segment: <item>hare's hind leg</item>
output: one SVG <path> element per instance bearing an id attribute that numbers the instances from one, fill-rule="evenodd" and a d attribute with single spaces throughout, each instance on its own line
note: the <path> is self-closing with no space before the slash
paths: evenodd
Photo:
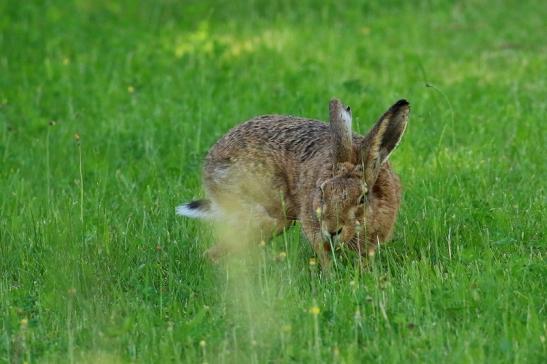
<path id="1" fill-rule="evenodd" d="M 218 242 L 204 253 L 212 260 L 217 261 L 223 256 L 232 252 L 236 253 L 246 250 L 250 245 L 269 240 L 274 235 L 278 234 L 291 223 L 287 219 L 272 217 L 262 205 L 256 205 L 242 204 L 239 213 L 231 213 L 228 215 L 221 215 L 221 218 L 217 221 L 217 225 Z"/>

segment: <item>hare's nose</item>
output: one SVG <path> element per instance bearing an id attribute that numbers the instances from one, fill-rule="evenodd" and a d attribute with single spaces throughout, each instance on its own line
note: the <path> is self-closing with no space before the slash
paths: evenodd
<path id="1" fill-rule="evenodd" d="M 329 232 L 330 238 L 333 239 L 337 236 L 341 234 L 342 230 L 342 228 L 340 228 L 340 229 L 334 232 Z"/>

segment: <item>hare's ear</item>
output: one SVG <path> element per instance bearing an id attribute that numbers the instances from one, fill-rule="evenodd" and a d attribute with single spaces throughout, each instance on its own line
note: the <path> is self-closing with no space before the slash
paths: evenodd
<path id="1" fill-rule="evenodd" d="M 334 146 L 334 162 L 345 162 L 351 160 L 352 144 L 352 116 L 350 106 L 346 107 L 338 99 L 332 99 L 329 104 L 329 120 Z"/>
<path id="2" fill-rule="evenodd" d="M 409 103 L 405 100 L 399 100 L 386 112 L 381 117 L 364 139 L 360 147 L 361 159 L 365 169 L 364 172 L 365 181 L 370 186 L 374 185 L 379 171 L 381 167 L 387 160 L 389 156 L 399 143 L 403 135 L 407 125 L 410 108 Z"/>

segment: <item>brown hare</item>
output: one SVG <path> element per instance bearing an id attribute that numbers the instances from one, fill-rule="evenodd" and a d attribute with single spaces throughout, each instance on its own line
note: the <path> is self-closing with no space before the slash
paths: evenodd
<path id="1" fill-rule="evenodd" d="M 177 207 L 177 214 L 190 217 L 212 219 L 229 225 L 236 231 L 241 231 L 245 223 L 254 234 L 247 238 L 258 241 L 265 240 L 289 227 L 294 221 L 300 221 L 304 233 L 313 246 L 323 268 L 328 270 L 330 265 L 329 252 L 334 243 L 344 243 L 361 254 L 373 254 L 377 245 L 390 239 L 401 198 L 400 180 L 388 164 L 388 157 L 401 140 L 408 121 L 409 103 L 405 100 L 398 101 L 385 112 L 366 136 L 353 135 L 351 110 L 335 99 L 329 103 L 330 120 L 328 124 L 313 120 L 291 116 L 267 115 L 254 118 L 232 129 L 211 148 L 205 160 L 203 178 L 208 199 L 194 201 Z M 226 244 L 220 243 L 207 251 L 210 258 L 215 259 L 226 251 Z"/>

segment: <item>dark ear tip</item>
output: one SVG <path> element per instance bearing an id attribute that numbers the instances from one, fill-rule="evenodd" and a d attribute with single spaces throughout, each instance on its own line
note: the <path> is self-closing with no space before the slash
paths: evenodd
<path id="1" fill-rule="evenodd" d="M 405 99 L 402 99 L 398 101 L 390 108 L 390 112 L 398 112 L 402 110 L 400 109 L 409 109 L 410 107 L 410 106 L 409 102 Z"/>
<path id="2" fill-rule="evenodd" d="M 402 99 L 398 101 L 394 104 L 394 107 L 396 107 L 409 106 L 410 105 L 408 101 L 406 99 Z"/>

